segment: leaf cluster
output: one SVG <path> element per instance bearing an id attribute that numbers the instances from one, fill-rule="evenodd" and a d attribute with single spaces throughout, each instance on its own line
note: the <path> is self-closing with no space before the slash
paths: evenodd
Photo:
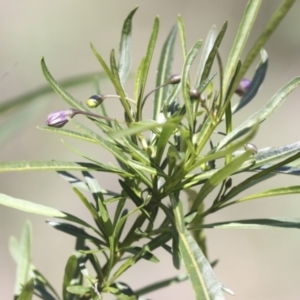
<path id="1" fill-rule="evenodd" d="M 258 131 L 260 124 L 275 112 L 300 83 L 299 77 L 293 79 L 275 93 L 273 97 L 258 111 L 236 127 L 233 127 L 233 116 L 254 99 L 267 74 L 268 58 L 264 45 L 294 2 L 287 0 L 277 10 L 242 62 L 241 56 L 262 1 L 249 1 L 245 10 L 227 62 L 223 64 L 219 49 L 227 29 L 227 21 L 219 32 L 213 26 L 205 41 L 198 40 L 189 50 L 186 43 L 185 24 L 180 16 L 164 42 L 160 55 L 157 71 L 155 88 L 147 94 L 146 84 L 159 30 L 159 17 L 155 18 L 147 49 L 135 75 L 133 97 L 127 95 L 125 88 L 131 65 L 131 38 L 132 20 L 137 8 L 131 11 L 124 22 L 118 55 L 112 49 L 108 64 L 91 43 L 91 49 L 109 80 L 124 111 L 124 121 L 117 121 L 106 113 L 105 98 L 113 96 L 100 94 L 90 100 L 100 99 L 98 110 L 103 118 L 99 119 L 88 107 L 68 93 L 53 77 L 43 58 L 41 64 L 43 73 L 50 86 L 70 107 L 81 111 L 96 126 L 97 131 L 73 119 L 69 120 L 74 129 L 51 127 L 38 127 L 42 130 L 60 134 L 94 144 L 111 153 L 116 158 L 116 163 L 105 163 L 98 157 L 93 157 L 66 143 L 69 149 L 84 158 L 85 162 L 35 161 L 0 163 L 0 171 L 45 170 L 55 170 L 70 183 L 76 195 L 91 215 L 93 223 L 87 223 L 76 216 L 24 200 L 0 194 L 0 204 L 58 219 L 60 221 L 48 221 L 49 225 L 76 238 L 76 253 L 71 256 L 66 264 L 63 282 L 62 298 L 56 293 L 48 282 L 32 265 L 29 256 L 20 257 L 20 248 L 24 247 L 30 254 L 30 236 L 27 224 L 20 243 L 15 240 L 11 240 L 11 250 L 20 270 L 17 287 L 24 286 L 23 291 L 16 290 L 19 299 L 31 299 L 28 290 L 39 295 L 42 299 L 101 299 L 105 293 L 113 294 L 117 299 L 143 299 L 139 296 L 151 291 L 190 278 L 197 299 L 224 299 L 223 291 L 229 291 L 215 276 L 211 264 L 207 258 L 204 228 L 299 228 L 299 218 L 233 220 L 221 223 L 205 224 L 203 219 L 208 215 L 235 204 L 260 198 L 300 193 L 300 186 L 282 186 L 252 194 L 249 188 L 279 174 L 299 175 L 298 160 L 300 156 L 300 142 L 277 148 L 257 149 L 251 142 Z M 183 262 L 188 276 L 172 278 L 148 286 L 134 292 L 129 285 L 120 282 L 120 276 L 142 259 L 156 264 L 159 260 L 152 251 L 161 247 L 171 254 L 174 267 L 178 269 Z M 248 69 L 260 54 L 260 60 L 247 92 L 233 105 L 234 94 Z M 108 172 L 118 175 L 119 192 L 107 190 L 101 187 L 90 172 Z M 182 50 L 183 64 L 181 73 L 174 75 L 172 68 L 177 34 Z M 143 119 L 145 101 L 153 102 L 152 120 Z M 190 70 L 200 52 L 201 56 L 194 81 Z M 130 217 L 133 221 L 128 230 L 123 230 Z M 244 172 L 249 176 L 240 181 L 238 174 Z M 81 171 L 82 179 L 68 172 Z M 157 217 L 160 211 L 165 216 L 160 223 Z M 215 144 L 216 132 L 220 133 L 221 139 Z M 112 203 L 117 203 L 114 213 L 110 208 Z M 133 209 L 127 210 L 130 202 Z M 239 195 L 246 191 L 246 196 Z"/>

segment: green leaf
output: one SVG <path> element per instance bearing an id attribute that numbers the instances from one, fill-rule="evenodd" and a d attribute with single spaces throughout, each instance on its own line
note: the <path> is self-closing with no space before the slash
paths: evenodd
<path id="1" fill-rule="evenodd" d="M 65 180 L 71 184 L 72 186 L 73 187 L 78 189 L 79 190 L 89 191 L 89 189 L 86 183 L 77 177 L 76 177 L 70 173 L 65 171 L 58 171 L 57 173 Z"/>
<path id="2" fill-rule="evenodd" d="M 160 18 L 156 17 L 154 23 L 150 39 L 147 48 L 147 50 L 145 58 L 143 59 L 142 68 L 140 73 L 138 97 L 136 121 L 140 121 L 142 112 L 141 113 L 143 99 L 144 97 L 144 92 L 148 75 L 149 70 L 154 50 L 158 34 L 159 28 L 159 19 Z"/>
<path id="3" fill-rule="evenodd" d="M 47 221 L 48 224 L 54 228 L 58 230 L 80 239 L 91 241 L 92 243 L 96 245 L 96 247 L 100 247 L 106 246 L 106 243 L 98 238 L 95 237 L 89 234 L 83 229 L 68 223 L 65 223 L 53 221 Z M 101 236 L 100 232 L 97 234 Z"/>
<path id="4" fill-rule="evenodd" d="M 206 38 L 202 47 L 202 51 L 200 59 L 200 63 L 198 68 L 197 75 L 194 86 L 196 90 L 199 86 L 200 86 L 202 74 L 203 74 L 204 68 L 208 57 L 214 45 L 217 34 L 217 29 L 215 25 L 213 25 Z"/>
<path id="5" fill-rule="evenodd" d="M 267 119 L 271 114 L 275 112 L 286 99 L 289 94 L 300 84 L 300 77 L 296 77 L 289 82 L 274 95 L 269 102 L 267 102 L 265 106 L 259 111 L 255 113 L 240 125 L 233 130 L 218 144 L 217 149 L 220 149 L 224 147 L 234 140 L 246 133 L 255 124 L 260 123 Z"/>
<path id="6" fill-rule="evenodd" d="M 67 291 L 72 294 L 80 295 L 84 295 L 85 293 L 89 293 L 91 289 L 92 288 L 84 286 L 78 285 L 75 285 L 67 287 Z"/>
<path id="7" fill-rule="evenodd" d="M 21 171 L 68 171 L 66 170 L 73 171 L 90 171 L 88 170 L 100 171 L 102 170 L 101 166 L 94 164 L 82 162 L 72 162 L 52 161 L 16 161 L 10 162 L 0 163 L 0 172 Z"/>
<path id="8" fill-rule="evenodd" d="M 90 45 L 93 52 L 95 56 L 101 65 L 107 75 L 114 86 L 118 94 L 121 98 L 120 99 L 123 106 L 125 110 L 126 114 L 130 121 L 133 121 L 133 118 L 131 112 L 130 107 L 127 100 L 126 101 L 126 96 L 124 93 L 124 91 L 120 82 L 120 79 L 115 77 L 113 73 L 109 68 L 102 57 L 101 56 L 94 47 L 92 43 Z"/>
<path id="9" fill-rule="evenodd" d="M 55 80 L 49 71 L 46 65 L 44 58 L 42 58 L 41 61 L 41 65 L 43 73 L 46 79 L 53 90 L 72 107 L 74 107 L 80 109 L 84 111 L 87 111 L 87 108 L 82 103 L 78 101 L 74 98 L 59 85 Z"/>
<path id="10" fill-rule="evenodd" d="M 196 210 L 210 192 L 224 180 L 237 171 L 240 166 L 252 155 L 253 155 L 251 151 L 248 150 L 244 152 L 244 153 L 237 157 L 220 169 L 209 178 L 204 184 L 198 193 L 194 201 L 192 208 L 192 210 Z"/>
<path id="11" fill-rule="evenodd" d="M 281 196 L 281 195 L 285 196 L 291 194 L 299 194 L 300 192 L 300 186 L 290 186 L 288 187 L 284 187 L 271 189 L 261 192 L 250 195 L 234 201 L 234 203 L 238 203 L 247 201 L 259 198 L 271 197 L 276 196 Z"/>
<path id="12" fill-rule="evenodd" d="M 47 126 L 40 127 L 42 126 L 38 126 L 37 128 L 44 131 L 52 132 L 62 134 L 68 136 L 72 138 L 77 138 L 75 139 L 86 141 L 86 142 L 97 143 L 91 136 L 76 132 L 77 131 L 68 130 L 70 129 L 56 128 Z"/>
<path id="13" fill-rule="evenodd" d="M 237 83 L 239 82 L 241 78 L 245 75 L 249 68 L 252 64 L 258 53 L 259 53 L 266 43 L 277 27 L 291 8 L 292 6 L 295 2 L 295 0 L 285 0 L 272 16 L 268 23 L 263 31 L 257 39 L 247 55 L 242 66 Z"/>
<path id="14" fill-rule="evenodd" d="M 174 53 L 174 49 L 175 41 L 177 33 L 177 26 L 173 26 L 173 27 L 168 36 L 163 46 L 160 56 L 156 80 L 156 86 L 160 86 L 167 82 L 171 75 L 171 70 L 173 59 Z M 153 107 L 153 120 L 157 120 L 160 112 L 163 106 L 163 102 L 166 101 L 168 94 L 168 88 L 161 88 L 155 92 L 154 104 Z"/>
<path id="15" fill-rule="evenodd" d="M 63 297 L 63 300 L 68 300 L 69 298 L 69 292 L 67 291 L 67 287 L 70 286 L 75 274 L 78 267 L 77 257 L 75 255 L 71 255 L 73 256 L 70 256 L 65 267 L 65 269 L 63 281 L 63 289 L 62 293 Z"/>
<path id="16" fill-rule="evenodd" d="M 131 52 L 131 39 L 132 23 L 132 19 L 138 7 L 137 7 L 131 11 L 125 20 L 123 24 L 122 32 L 121 37 L 119 48 L 119 53 L 118 70 L 121 83 L 123 86 L 125 83 L 127 78 L 130 71 L 131 63 L 132 59 Z"/>
<path id="17" fill-rule="evenodd" d="M 177 230 L 179 235 L 179 245 L 180 253 L 186 269 L 188 275 L 192 284 L 197 300 L 210 300 L 219 299 L 217 300 L 225 299 L 222 293 L 222 285 L 216 278 L 214 274 L 211 266 L 196 242 L 188 230 L 184 227 L 184 220 L 182 208 L 182 204 L 178 200 L 171 196 L 171 201 L 175 217 Z"/>
<path id="18" fill-rule="evenodd" d="M 16 239 L 12 237 L 9 244 L 10 251 L 13 257 L 17 264 L 17 269 L 16 280 L 14 290 L 14 295 L 16 296 L 21 295 L 22 287 L 25 286 L 26 291 L 26 285 L 28 281 L 32 276 L 31 269 L 31 253 L 32 235 L 32 231 L 31 224 L 28 220 L 24 225 L 22 231 L 21 238 L 19 244 Z"/>
<path id="19" fill-rule="evenodd" d="M 212 299 L 225 299 L 222 293 L 222 285 L 217 279 L 214 274 L 211 266 L 204 255 L 192 236 L 186 229 L 184 232 L 180 234 L 180 242 L 179 247 L 187 272 L 192 283 L 197 300 Z"/>
<path id="20" fill-rule="evenodd" d="M 113 235 L 116 239 L 118 241 L 120 240 L 121 232 L 123 229 L 125 223 L 130 216 L 136 212 L 140 210 L 143 212 L 146 210 L 143 210 L 144 204 L 144 202 L 142 205 L 137 207 L 126 214 L 123 215 L 117 223 L 114 229 L 114 231 Z M 133 253 L 136 254 L 136 253 L 137 252 Z M 150 220 L 150 217 L 149 218 Z"/>
<path id="21" fill-rule="evenodd" d="M 248 3 L 243 15 L 241 22 L 238 27 L 238 31 L 231 49 L 224 72 L 224 77 L 223 82 L 222 93 L 223 97 L 226 97 L 227 90 L 230 82 L 234 74 L 241 56 L 243 50 L 253 25 L 262 2 L 261 0 L 250 0 Z"/>
<path id="22" fill-rule="evenodd" d="M 300 142 L 296 142 L 285 146 L 277 147 L 270 147 L 262 149 L 261 148 L 255 156 L 255 164 L 250 168 L 253 170 L 257 169 L 259 167 L 267 164 L 273 162 L 277 161 L 281 159 L 284 159 L 292 155 L 297 154 L 300 150 Z"/>
<path id="23" fill-rule="evenodd" d="M 31 300 L 33 296 L 34 290 L 34 279 L 32 278 L 27 282 L 23 288 L 21 293 L 17 299 L 18 300 Z"/>
<path id="24" fill-rule="evenodd" d="M 257 173 L 243 181 L 236 186 L 231 189 L 226 195 L 223 201 L 226 202 L 235 196 L 249 187 L 254 185 L 262 181 L 263 180 L 270 178 L 272 174 L 272 172 L 276 171 L 279 167 L 283 166 L 300 158 L 300 152 L 297 152 L 296 154 L 274 165 L 272 165 Z"/>
<path id="25" fill-rule="evenodd" d="M 122 130 L 111 131 L 107 133 L 110 135 L 116 138 L 121 137 L 138 134 L 139 133 L 144 131 L 153 129 L 162 126 L 162 124 L 152 120 L 145 120 L 147 121 L 132 122 L 130 125 L 130 127 Z"/>
<path id="26" fill-rule="evenodd" d="M 268 229 L 289 228 L 293 228 L 300 229 L 300 218 L 293 218 L 287 217 L 285 218 L 281 218 L 259 219 L 254 219 L 238 220 L 214 223 L 201 225 L 201 227 L 197 227 L 199 226 L 189 228 L 189 230 L 196 230 L 205 228 L 226 229 Z"/>
<path id="27" fill-rule="evenodd" d="M 108 292 L 116 296 L 118 300 L 144 300 L 139 298 L 133 293 L 133 292 L 131 288 L 126 284 L 122 282 L 114 282 L 112 285 L 107 288 L 107 292 Z"/>
<path id="28" fill-rule="evenodd" d="M 160 261 L 154 254 L 149 251 L 145 250 L 145 251 L 141 258 L 145 259 L 145 260 L 155 263 L 161 262 Z M 120 249 L 123 251 L 123 250 L 129 253 L 134 254 L 138 253 L 143 248 L 136 246 L 132 246 L 124 248 Z"/>
<path id="29" fill-rule="evenodd" d="M 50 217 L 54 217 L 63 218 L 67 217 L 67 215 L 60 211 L 56 209 L 39 204 L 35 203 L 25 200 L 14 198 L 4 194 L 0 194 L 0 204 L 20 210 Z"/>
<path id="30" fill-rule="evenodd" d="M 34 274 L 35 278 L 35 290 L 39 292 L 44 299 L 51 300 L 58 300 L 62 299 L 60 297 L 53 287 L 48 281 L 43 274 L 36 269 L 32 266 L 32 270 Z M 48 290 L 50 290 L 54 296 L 51 295 Z"/>
<path id="31" fill-rule="evenodd" d="M 63 143 L 67 148 L 75 153 L 80 156 L 94 163 L 99 167 L 99 171 L 105 172 L 114 173 L 118 174 L 123 177 L 132 177 L 133 175 L 129 173 L 125 173 L 123 170 L 113 166 L 109 165 L 105 165 L 99 162 L 98 159 L 93 158 L 89 155 L 88 155 L 73 147 L 63 141 Z"/>
<path id="32" fill-rule="evenodd" d="M 159 165 L 163 155 L 165 148 L 169 142 L 169 140 L 170 136 L 174 133 L 174 129 L 175 130 L 182 119 L 182 115 L 181 117 L 170 118 L 163 124 L 161 132 L 159 135 L 157 143 L 156 154 L 155 160 L 157 165 Z"/>
<path id="33" fill-rule="evenodd" d="M 190 129 L 191 130 L 192 130 L 194 121 L 194 117 L 190 95 L 189 90 L 190 92 L 189 79 L 189 74 L 191 66 L 195 58 L 199 52 L 202 44 L 202 40 L 198 40 L 189 52 L 183 66 L 182 74 L 181 78 L 182 82 L 182 92 L 184 100 L 184 102 L 186 110 L 186 115 Z"/>
<path id="34" fill-rule="evenodd" d="M 109 283 L 108 285 L 113 283 L 116 279 L 120 277 L 123 273 L 137 262 L 145 252 L 145 247 L 146 246 L 142 247 L 140 251 L 139 251 L 133 256 L 127 259 L 116 271 L 113 275 L 111 279 L 110 278 Z"/>
<path id="35" fill-rule="evenodd" d="M 186 34 L 184 22 L 181 16 L 179 14 L 177 20 L 177 25 L 179 30 L 181 46 L 182 49 L 183 59 L 185 61 L 187 56 L 186 43 Z"/>
<path id="36" fill-rule="evenodd" d="M 95 208 L 80 191 L 75 188 L 73 188 L 74 191 L 79 198 L 82 202 L 86 208 L 87 208 L 91 215 L 94 219 L 98 225 L 101 231 L 104 235 L 106 237 L 108 236 L 108 232 L 106 230 L 105 223 L 102 217 L 103 216 L 99 216 L 98 212 Z"/>
<path id="37" fill-rule="evenodd" d="M 205 80 L 207 79 L 210 73 L 216 55 L 221 43 L 226 31 L 228 22 L 226 21 L 223 26 L 221 30 L 216 39 L 212 49 L 210 52 L 205 64 L 201 79 L 197 88 L 198 89 L 200 88 L 200 84 Z"/>
<path id="38" fill-rule="evenodd" d="M 202 165 L 210 161 L 211 161 L 233 154 L 233 152 L 241 148 L 246 144 L 253 139 L 258 130 L 258 126 L 253 126 L 250 132 L 241 139 L 234 143 L 233 143 L 229 146 L 223 150 L 220 150 L 212 153 L 208 153 L 208 154 L 195 160 L 194 164 L 186 171 L 189 172 L 197 167 Z"/>
<path id="39" fill-rule="evenodd" d="M 168 279 L 157 282 L 154 283 L 139 289 L 135 291 L 135 294 L 140 295 L 148 294 L 159 289 L 172 285 L 178 283 L 182 282 L 188 279 L 188 278 L 187 274 L 182 274 L 177 276 L 169 278 Z"/>
<path id="40" fill-rule="evenodd" d="M 116 88 L 118 92 L 122 99 L 122 101 L 127 101 L 125 92 L 119 76 L 118 68 L 115 56 L 115 52 L 113 48 L 110 53 L 110 65 L 111 69 L 114 79 L 115 85 L 116 83 Z M 128 101 L 127 104 L 128 106 Z"/>

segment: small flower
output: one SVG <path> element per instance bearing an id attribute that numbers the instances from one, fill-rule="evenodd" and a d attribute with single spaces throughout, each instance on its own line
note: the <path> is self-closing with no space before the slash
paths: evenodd
<path id="1" fill-rule="evenodd" d="M 69 120 L 71 118 L 76 114 L 76 111 L 72 109 L 67 109 L 63 110 L 55 111 L 49 114 L 46 121 L 47 126 L 59 128 L 64 126 Z"/>
<path id="2" fill-rule="evenodd" d="M 245 95 L 249 88 L 251 83 L 251 81 L 245 78 L 243 78 L 240 82 L 235 91 L 235 93 L 242 97 L 243 96 Z"/>

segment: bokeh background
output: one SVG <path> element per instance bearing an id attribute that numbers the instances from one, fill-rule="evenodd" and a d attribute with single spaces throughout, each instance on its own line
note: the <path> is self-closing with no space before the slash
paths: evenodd
<path id="1" fill-rule="evenodd" d="M 198 39 L 204 39 L 213 24 L 220 28 L 227 19 L 229 26 L 221 48 L 221 56 L 226 60 L 247 1 L 194 0 L 110 1 L 106 0 L 96 1 L 64 0 L 60 1 L 36 0 L 11 1 L 0 0 L 0 74 L 10 69 L 9 73 L 0 84 L 0 101 L 3 102 L 46 84 L 40 69 L 40 57 L 44 56 L 50 70 L 57 80 L 73 76 L 101 70 L 89 47 L 91 41 L 107 60 L 111 48 L 117 49 L 123 21 L 130 10 L 139 4 L 139 9 L 133 20 L 133 71 L 145 52 L 155 15 L 160 15 L 161 27 L 147 89 L 154 87 L 155 72 L 162 43 L 179 14 L 183 16 L 186 26 L 188 48 Z M 217 278 L 236 293 L 235 299 L 247 300 L 260 299 L 299 299 L 300 235 L 298 230 L 207 230 L 207 239 L 210 260 L 221 260 L 215 269 Z M 45 222 L 45 218 L 20 212 L 0 206 L 0 275 L 1 299 L 12 299 L 15 276 L 15 265 L 8 251 L 8 240 L 11 235 L 19 236 L 25 220 L 30 219 L 33 225 L 33 262 L 60 292 L 65 262 L 74 249 L 74 239 L 49 227 Z M 43 125 L 49 111 L 67 107 L 55 93 L 37 99 L 30 115 L 25 106 L 19 109 L 18 120 L 25 119 L 22 129 L 9 137 L 0 147 L 0 161 L 25 160 L 81 160 L 62 145 L 60 136 L 40 131 L 35 126 Z M 238 124 L 248 115 L 256 111 L 281 87 L 292 78 L 300 74 L 300 22 L 299 18 L 300 2 L 296 1 L 294 6 L 266 46 L 269 57 L 269 68 L 265 82 L 257 97 L 244 112 L 236 115 L 233 124 Z M 67 184 L 54 172 L 0 173 L 0 192 L 16 197 L 55 207 L 88 218 L 83 207 Z M 254 141 L 258 148 L 288 144 L 299 140 L 299 99 L 300 93 L 297 89 L 273 116 L 262 125 Z M 291 216 L 296 217 L 300 215 L 299 196 L 288 196 L 253 201 L 229 208 L 209 218 L 206 222 L 221 221 L 248 218 Z M 139 288 L 151 282 L 177 274 L 173 269 L 170 257 L 164 252 L 158 250 L 157 254 L 161 261 L 159 265 L 144 262 L 132 268 L 122 279 L 134 288 Z M 188 281 L 148 295 L 149 299 L 194 299 L 193 291 Z M 262 30 L 275 9 L 283 1 L 264 1 L 250 37 L 248 48 Z M 299 178 L 279 176 L 262 186 L 258 190 L 276 186 L 298 185 Z M 83 101 L 93 93 L 93 84 L 68 89 L 78 99 Z M 102 188 L 115 189 L 116 178 L 103 174 L 97 174 Z M 174 73 L 181 70 L 180 48 L 178 43 Z M 90 149 L 105 161 L 109 159 L 105 151 Z M 112 115 L 117 114 L 116 102 L 110 102 L 107 107 Z M 103 83 L 102 92 L 113 92 L 111 85 Z M 0 121 L 13 119 L 15 114 L 8 114 Z M 128 81 L 128 92 L 132 93 L 133 81 Z M 1 125 L 0 133 L 9 129 Z M 251 78 L 253 69 L 247 74 Z"/>

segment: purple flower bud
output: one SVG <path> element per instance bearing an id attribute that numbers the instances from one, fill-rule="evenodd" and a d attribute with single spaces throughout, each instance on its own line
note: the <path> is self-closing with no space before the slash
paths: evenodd
<path id="1" fill-rule="evenodd" d="M 240 82 L 235 91 L 235 93 L 242 97 L 243 96 L 245 95 L 249 88 L 251 83 L 251 81 L 245 78 L 243 78 Z"/>
<path id="2" fill-rule="evenodd" d="M 72 109 L 67 109 L 63 110 L 55 111 L 49 114 L 46 121 L 47 126 L 55 127 L 59 128 L 64 126 L 69 120 L 71 118 L 76 114 L 76 111 Z"/>

